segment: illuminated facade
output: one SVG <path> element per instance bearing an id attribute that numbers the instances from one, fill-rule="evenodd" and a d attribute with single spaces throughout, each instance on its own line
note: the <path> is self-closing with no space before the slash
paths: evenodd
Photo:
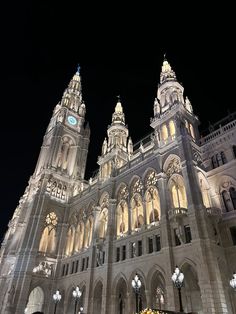
<path id="1" fill-rule="evenodd" d="M 0 288 L 0 312 L 6 314 L 23 313 L 27 307 L 27 314 L 39 311 L 48 314 L 54 311 L 53 295 L 58 288 L 62 297 L 57 306 L 57 314 L 74 313 L 75 301 L 71 293 L 77 284 L 82 292 L 78 307 L 83 305 L 83 312 L 91 314 L 129 314 L 135 312 L 135 299 L 131 282 L 137 272 L 141 281 L 140 304 L 144 307 L 160 308 L 170 310 L 179 310 L 178 295 L 170 278 L 177 264 L 185 276 L 182 291 L 183 306 L 186 312 L 203 313 L 236 313 L 235 297 L 229 282 L 235 269 L 236 253 L 236 121 L 233 114 L 230 120 L 222 120 L 220 126 L 204 137 L 199 137 L 198 118 L 194 115 L 192 106 L 169 63 L 164 60 L 154 105 L 154 114 L 151 120 L 152 134 L 134 145 L 129 135 L 121 102 L 117 102 L 98 160 L 99 170 L 96 176 L 86 181 L 84 177 L 90 134 L 89 128 L 85 123 L 86 108 L 82 98 L 80 70 L 75 74 L 64 93 L 61 101 L 56 106 L 44 138 L 36 168 L 10 222 L 1 249 Z"/>

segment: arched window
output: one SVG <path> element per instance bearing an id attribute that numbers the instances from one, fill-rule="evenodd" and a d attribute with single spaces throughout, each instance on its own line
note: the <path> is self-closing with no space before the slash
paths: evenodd
<path id="1" fill-rule="evenodd" d="M 83 248 L 84 232 L 84 223 L 82 222 L 80 222 L 77 227 L 75 246 L 75 250 L 78 251 L 82 249 Z"/>
<path id="2" fill-rule="evenodd" d="M 72 255 L 74 246 L 75 231 L 73 226 L 71 226 L 68 231 L 67 236 L 67 240 L 65 254 L 68 256 Z"/>
<path id="3" fill-rule="evenodd" d="M 146 208 L 147 220 L 147 224 L 155 223 L 156 222 L 160 220 L 160 201 L 158 192 L 156 188 L 152 187 L 151 187 L 147 190 L 146 195 Z"/>
<path id="4" fill-rule="evenodd" d="M 222 190 L 222 197 L 226 212 L 228 212 L 232 210 L 232 205 L 230 195 L 228 191 L 224 190 L 223 192 Z"/>
<path id="5" fill-rule="evenodd" d="M 171 138 L 174 139 L 175 137 L 175 133 L 176 133 L 175 129 L 175 125 L 172 119 L 169 124 L 170 134 Z"/>
<path id="6" fill-rule="evenodd" d="M 128 206 L 126 202 L 124 201 L 122 201 L 118 204 L 117 209 L 117 236 L 123 235 L 124 233 L 128 232 Z"/>
<path id="7" fill-rule="evenodd" d="M 162 137 L 162 141 L 165 143 L 167 141 L 168 137 L 168 130 L 166 125 L 164 124 L 162 127 L 161 131 Z"/>
<path id="8" fill-rule="evenodd" d="M 213 170 L 214 169 L 218 167 L 217 159 L 216 161 L 216 157 L 214 154 L 211 158 L 212 166 Z"/>
<path id="9" fill-rule="evenodd" d="M 224 152 L 223 151 L 220 153 L 221 157 L 222 164 L 228 163 L 227 162 L 227 160 Z"/>
<path id="10" fill-rule="evenodd" d="M 56 212 L 50 212 L 46 217 L 45 222 L 46 226 L 43 231 L 40 241 L 39 247 L 39 251 L 42 252 L 47 253 L 45 252 L 52 253 L 55 251 L 56 241 L 56 228 L 58 219 L 55 213 Z"/>
<path id="11" fill-rule="evenodd" d="M 189 123 L 190 133 L 193 139 L 195 139 L 195 136 L 194 129 L 191 123 Z"/>
<path id="12" fill-rule="evenodd" d="M 85 227 L 85 241 L 84 239 L 85 245 L 83 246 L 88 247 L 89 247 L 91 243 L 92 239 L 93 222 L 93 219 L 91 215 L 87 220 Z"/>
<path id="13" fill-rule="evenodd" d="M 106 237 L 107 228 L 108 220 L 108 212 L 107 208 L 103 208 L 101 212 L 100 211 L 99 222 L 99 238 L 101 238 L 105 239 Z"/>
<path id="14" fill-rule="evenodd" d="M 187 208 L 187 198 L 184 183 L 183 178 L 180 176 L 173 176 L 173 178 L 171 178 L 171 191 L 173 206 L 176 208 Z"/>
<path id="15" fill-rule="evenodd" d="M 134 195 L 131 201 L 132 220 L 132 230 L 134 230 L 140 228 L 144 223 L 143 207 L 141 195 L 137 193 L 137 194 Z"/>

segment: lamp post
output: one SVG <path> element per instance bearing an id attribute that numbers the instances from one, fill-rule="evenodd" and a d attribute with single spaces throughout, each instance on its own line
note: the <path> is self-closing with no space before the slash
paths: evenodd
<path id="1" fill-rule="evenodd" d="M 75 303 L 74 314 L 76 314 L 77 305 L 78 301 L 80 298 L 82 294 L 82 293 L 77 285 L 76 287 L 73 291 L 72 294 L 75 299 Z"/>
<path id="2" fill-rule="evenodd" d="M 60 301 L 62 296 L 61 295 L 58 289 L 54 295 L 53 293 L 53 298 L 55 305 L 54 310 L 54 314 L 56 314 L 56 311 L 57 305 Z"/>
<path id="3" fill-rule="evenodd" d="M 133 280 L 132 281 L 132 286 L 134 290 L 136 298 L 136 313 L 140 312 L 139 311 L 138 297 L 140 292 L 141 285 L 142 285 L 140 280 L 137 274 L 136 274 Z"/>
<path id="4" fill-rule="evenodd" d="M 83 314 L 83 307 L 81 306 L 79 310 L 79 314 Z"/>
<path id="5" fill-rule="evenodd" d="M 177 265 L 175 269 L 175 270 L 171 278 L 172 278 L 172 280 L 175 286 L 178 290 L 179 300 L 180 308 L 180 312 L 183 312 L 183 309 L 181 295 L 181 289 L 183 285 L 184 275 L 180 270 Z"/>
<path id="6" fill-rule="evenodd" d="M 233 273 L 233 277 L 230 281 L 230 285 L 236 292 L 236 273 Z"/>

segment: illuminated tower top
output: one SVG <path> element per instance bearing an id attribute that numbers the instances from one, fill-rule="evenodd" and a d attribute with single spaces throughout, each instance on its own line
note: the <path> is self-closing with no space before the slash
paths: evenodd
<path id="1" fill-rule="evenodd" d="M 162 66 L 162 70 L 160 76 L 160 82 L 161 84 L 165 82 L 165 81 L 176 80 L 176 76 L 174 71 L 172 69 L 170 65 L 166 59 L 164 58 L 163 64 Z"/>

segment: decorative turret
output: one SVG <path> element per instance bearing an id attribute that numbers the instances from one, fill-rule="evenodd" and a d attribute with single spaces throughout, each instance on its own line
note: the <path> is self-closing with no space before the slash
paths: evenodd
<path id="1" fill-rule="evenodd" d="M 154 110 L 154 119 L 151 119 L 151 125 L 155 130 L 157 140 L 160 146 L 164 145 L 176 138 L 176 134 L 180 134 L 184 129 L 180 130 L 180 125 L 184 125 L 191 137 L 195 139 L 198 132 L 197 126 L 198 124 L 198 120 L 196 116 L 194 116 L 191 104 L 188 98 L 184 99 L 183 95 L 184 93 L 184 88 L 177 80 L 175 72 L 172 69 L 168 61 L 164 58 L 161 71 L 160 78 L 160 83 L 157 92 L 157 96 L 154 101 L 153 112 Z"/>
<path id="2" fill-rule="evenodd" d="M 166 81 L 176 80 L 176 76 L 174 71 L 172 69 L 170 65 L 166 59 L 164 58 L 163 64 L 162 67 L 162 71 L 160 75 L 160 82 L 161 84 L 165 82 Z"/>
<path id="3" fill-rule="evenodd" d="M 112 124 L 108 127 L 107 134 L 109 139 L 105 138 L 102 146 L 102 156 L 99 157 L 98 163 L 100 166 L 100 178 L 104 179 L 111 176 L 113 170 L 122 167 L 129 159 L 133 152 L 133 146 L 131 138 L 128 139 L 129 132 L 127 127 L 125 124 L 125 116 L 123 112 L 123 108 L 119 96 L 117 103 L 115 107 L 115 110 L 112 116 Z"/>

